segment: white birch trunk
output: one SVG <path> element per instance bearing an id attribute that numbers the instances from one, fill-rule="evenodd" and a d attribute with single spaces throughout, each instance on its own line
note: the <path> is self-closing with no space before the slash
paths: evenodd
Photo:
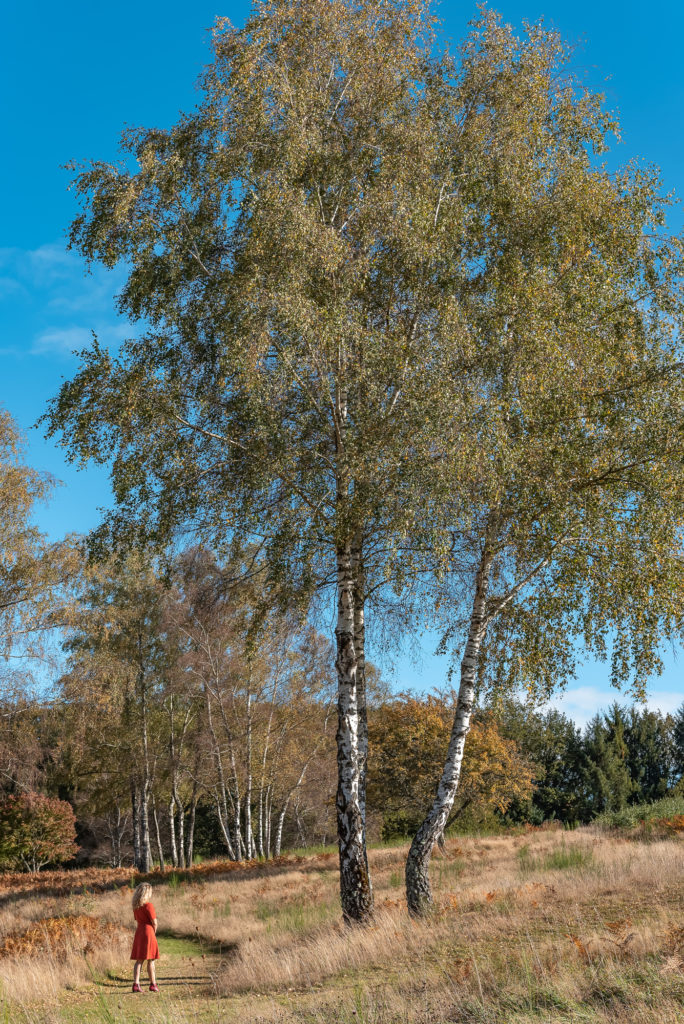
<path id="1" fill-rule="evenodd" d="M 136 870 L 140 870 L 141 860 L 140 821 L 139 792 L 138 786 L 135 779 L 131 778 L 130 783 L 132 816 L 133 838 L 133 862 Z"/>
<path id="2" fill-rule="evenodd" d="M 277 859 L 281 854 L 282 837 L 284 822 L 290 798 L 289 794 L 281 809 L 277 819 L 274 843 L 274 855 Z"/>
<path id="3" fill-rule="evenodd" d="M 177 793 L 174 793 L 177 810 L 178 840 L 178 853 L 179 867 L 185 868 L 185 857 L 184 853 L 185 845 L 184 831 L 185 809 Z"/>
<path id="4" fill-rule="evenodd" d="M 406 891 L 409 913 L 414 916 L 424 915 L 433 903 L 429 876 L 429 864 L 434 845 L 442 835 L 453 804 L 459 781 L 466 737 L 470 727 L 476 684 L 480 649 L 486 626 L 486 603 L 491 557 L 485 549 L 477 574 L 468 637 L 461 664 L 461 676 L 458 697 L 445 765 L 433 805 L 413 840 L 406 862 Z"/>
<path id="5" fill-rule="evenodd" d="M 246 765 L 247 771 L 245 797 L 245 820 L 246 854 L 247 859 L 252 860 L 255 855 L 253 840 L 251 813 L 252 785 L 252 723 L 251 692 L 248 686 L 246 702 Z"/>
<path id="6" fill-rule="evenodd" d="M 265 820 L 265 843 L 266 857 L 270 859 L 272 846 L 271 842 L 272 816 L 272 791 L 270 783 L 266 789 L 265 804 L 265 810 L 264 814 Z"/>
<path id="7" fill-rule="evenodd" d="M 168 805 L 168 816 L 171 856 L 172 864 L 174 868 L 179 866 L 176 841 L 175 820 L 175 802 L 173 794 Z"/>
<path id="8" fill-rule="evenodd" d="M 368 760 L 368 738 L 365 651 L 365 584 L 361 543 L 358 537 L 353 555 L 354 581 L 354 644 L 357 662 L 356 682 L 357 686 L 359 763 L 359 802 L 363 821 L 365 850 L 367 764 Z"/>
<path id="9" fill-rule="evenodd" d="M 138 676 L 138 683 L 140 692 L 141 712 L 140 716 L 143 769 L 143 777 L 140 792 L 140 870 L 147 874 L 152 868 L 152 857 L 149 818 L 149 799 L 151 787 L 151 780 L 149 750 L 148 727 L 147 686 L 144 660 L 141 655 Z M 142 639 L 139 635 L 138 642 L 138 650 L 142 650 Z"/>
<path id="10" fill-rule="evenodd" d="M 221 754 L 213 723 L 211 699 L 209 688 L 205 686 L 204 692 L 206 705 L 207 721 L 212 742 L 212 753 L 216 769 L 217 783 L 216 808 L 220 827 L 229 857 L 233 860 L 237 860 L 228 827 L 228 805 L 226 791 L 225 779 Z"/>
<path id="11" fill-rule="evenodd" d="M 159 858 L 159 864 L 161 872 L 165 870 L 165 861 L 164 854 L 156 806 L 156 802 L 153 797 L 152 804 L 153 819 L 155 827 L 155 835 Z"/>
<path id="12" fill-rule="evenodd" d="M 145 873 L 149 873 L 152 869 L 152 855 L 149 816 L 149 787 L 146 783 L 141 787 L 140 798 L 140 865 L 139 870 Z"/>
<path id="13" fill-rule="evenodd" d="M 359 782 L 359 723 L 357 693 L 357 660 L 354 642 L 354 621 L 355 589 L 352 568 L 351 544 L 338 548 L 337 565 L 337 577 L 338 613 L 336 631 L 338 688 L 338 713 L 337 746 L 338 781 L 336 801 L 340 868 L 340 890 L 343 915 L 347 923 L 366 923 L 371 919 L 373 911 L 373 893 L 366 860 L 364 820 L 360 801 Z"/>
<path id="14" fill-rule="evenodd" d="M 194 836 L 196 816 L 196 810 L 198 799 L 197 784 L 194 782 L 190 807 L 190 811 L 187 834 L 187 845 L 185 857 L 185 866 L 189 868 L 193 867 L 194 849 Z"/>

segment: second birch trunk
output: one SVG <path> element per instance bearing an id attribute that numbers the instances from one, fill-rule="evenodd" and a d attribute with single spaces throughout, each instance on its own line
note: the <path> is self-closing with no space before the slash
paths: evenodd
<path id="1" fill-rule="evenodd" d="M 486 626 L 486 602 L 491 558 L 485 550 L 478 569 L 468 636 L 461 664 L 461 676 L 458 697 L 445 765 L 434 802 L 412 842 L 406 862 L 406 893 L 409 913 L 414 916 L 424 915 L 432 905 L 432 894 L 429 877 L 429 864 L 434 845 L 442 835 L 452 807 L 459 783 L 466 737 L 470 727 L 475 694 L 480 649 Z"/>

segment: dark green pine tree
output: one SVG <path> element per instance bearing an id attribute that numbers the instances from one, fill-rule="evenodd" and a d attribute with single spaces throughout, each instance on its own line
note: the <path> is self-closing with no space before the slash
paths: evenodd
<path id="1" fill-rule="evenodd" d="M 607 810 L 620 810 L 629 803 L 635 789 L 630 770 L 628 745 L 626 741 L 627 721 L 624 710 L 616 702 L 605 715 L 597 714 L 587 726 L 584 737 L 584 745 L 586 761 L 585 772 L 585 797 L 592 816 Z"/>
<path id="2" fill-rule="evenodd" d="M 517 743 L 524 754 L 536 767 L 534 794 L 528 801 L 513 801 L 507 812 L 507 819 L 514 821 L 528 821 L 536 823 L 555 818 L 564 822 L 584 822 L 590 820 L 591 812 L 585 800 L 585 758 L 580 730 L 570 718 L 555 709 L 545 712 L 533 711 L 513 698 L 502 702 L 497 712 L 497 719 L 502 733 Z"/>
<path id="3" fill-rule="evenodd" d="M 675 781 L 682 787 L 684 787 L 684 702 L 673 716 L 672 737 L 673 771 Z"/>
<path id="4" fill-rule="evenodd" d="M 630 802 L 637 803 L 657 800 L 666 795 L 676 780 L 675 753 L 673 735 L 674 723 L 672 717 L 634 706 L 630 709 L 625 734 L 625 740 L 628 752 L 628 764 L 634 788 Z"/>

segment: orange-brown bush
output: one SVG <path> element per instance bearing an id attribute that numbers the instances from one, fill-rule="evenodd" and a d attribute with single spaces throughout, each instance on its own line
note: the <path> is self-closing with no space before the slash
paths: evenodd
<path id="1" fill-rule="evenodd" d="M 15 956 L 32 956 L 49 953 L 62 962 L 72 953 L 77 952 L 87 954 L 100 946 L 105 940 L 109 945 L 124 939 L 123 931 L 119 926 L 103 921 L 93 915 L 80 914 L 45 918 L 32 926 L 7 934 L 0 945 L 0 958 Z"/>

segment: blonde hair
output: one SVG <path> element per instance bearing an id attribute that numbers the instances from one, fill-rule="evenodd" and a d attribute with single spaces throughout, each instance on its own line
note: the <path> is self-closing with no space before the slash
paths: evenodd
<path id="1" fill-rule="evenodd" d="M 134 910 L 151 901 L 152 891 L 152 886 L 148 883 L 143 882 L 138 885 L 133 892 L 132 901 L 132 906 Z"/>

